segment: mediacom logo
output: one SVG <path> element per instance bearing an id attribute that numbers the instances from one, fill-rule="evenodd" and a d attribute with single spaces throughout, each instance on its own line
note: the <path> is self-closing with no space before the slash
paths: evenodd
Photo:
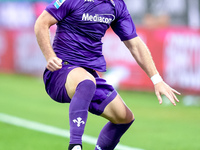
<path id="1" fill-rule="evenodd" d="M 115 19 L 115 16 L 111 14 L 99 14 L 91 15 L 88 13 L 84 13 L 82 16 L 82 20 L 85 21 L 91 21 L 104 23 L 109 24 Z"/>

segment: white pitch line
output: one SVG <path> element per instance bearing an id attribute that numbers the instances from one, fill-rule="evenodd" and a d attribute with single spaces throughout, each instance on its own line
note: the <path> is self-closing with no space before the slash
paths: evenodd
<path id="1" fill-rule="evenodd" d="M 9 124 L 34 130 L 50 134 L 59 136 L 68 138 L 70 137 L 70 133 L 69 130 L 62 129 L 48 125 L 47 125 L 40 123 L 32 121 L 27 120 L 13 116 L 2 113 L 0 113 L 0 122 L 3 122 Z M 83 142 L 93 145 L 95 145 L 97 140 L 97 138 L 87 135 L 83 135 Z M 144 149 L 136 148 L 135 148 L 127 146 L 120 144 L 119 143 L 115 150 L 142 150 Z"/>

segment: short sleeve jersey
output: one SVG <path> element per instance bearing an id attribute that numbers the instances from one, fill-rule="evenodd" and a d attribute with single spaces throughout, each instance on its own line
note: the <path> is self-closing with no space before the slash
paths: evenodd
<path id="1" fill-rule="evenodd" d="M 135 26 L 133 22 L 125 4 L 123 0 L 55 0 L 47 6 L 46 11 L 48 12 L 58 21 L 56 33 L 53 44 L 53 48 L 57 56 L 63 60 L 68 62 L 72 64 L 93 69 L 101 72 L 106 71 L 106 62 L 104 57 L 102 53 L 102 44 L 101 40 L 105 33 L 107 29 L 111 26 L 114 32 L 119 36 L 122 41 L 131 39 L 137 36 Z"/>

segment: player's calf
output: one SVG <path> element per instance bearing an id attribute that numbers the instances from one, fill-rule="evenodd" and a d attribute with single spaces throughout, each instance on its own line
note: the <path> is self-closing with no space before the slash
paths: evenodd
<path id="1" fill-rule="evenodd" d="M 94 82 L 90 80 L 85 80 L 81 82 L 77 85 L 76 91 L 72 99 L 71 100 L 69 109 L 69 113 L 70 131 L 70 144 L 77 144 L 81 145 L 82 143 L 82 136 L 84 132 L 85 125 L 87 120 L 88 113 L 88 109 L 95 92 L 96 88 L 96 86 Z"/>
<path id="2" fill-rule="evenodd" d="M 95 149 L 96 150 L 114 150 L 114 149 L 119 142 L 122 135 L 126 132 L 133 122 L 134 121 L 133 119 L 130 123 L 124 124 L 116 124 L 109 122 L 106 124 L 100 133 L 98 139 Z"/>

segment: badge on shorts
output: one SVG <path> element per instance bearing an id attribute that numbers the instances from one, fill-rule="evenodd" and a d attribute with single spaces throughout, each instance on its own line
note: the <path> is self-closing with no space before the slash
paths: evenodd
<path id="1" fill-rule="evenodd" d="M 54 5 L 57 9 L 63 4 L 65 0 L 56 0 L 56 3 L 55 1 Z"/>

